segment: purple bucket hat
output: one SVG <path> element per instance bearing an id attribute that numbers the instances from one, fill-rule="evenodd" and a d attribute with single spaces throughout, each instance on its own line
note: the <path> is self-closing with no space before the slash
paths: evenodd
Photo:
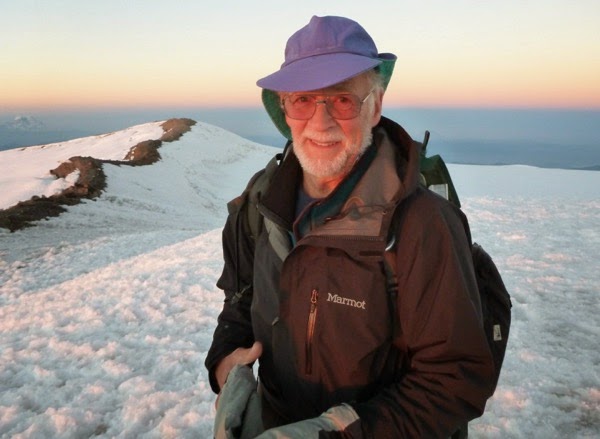
<path id="1" fill-rule="evenodd" d="M 392 54 L 378 54 L 376 45 L 365 29 L 356 22 L 347 18 L 332 16 L 319 17 L 313 16 L 308 24 L 296 32 L 288 39 L 285 51 L 285 61 L 278 71 L 257 81 L 259 87 L 271 90 L 288 92 L 299 91 L 307 91 L 325 88 L 344 81 L 376 67 L 386 61 L 396 61 L 396 56 Z"/>
<path id="2" fill-rule="evenodd" d="M 396 56 L 390 53 L 379 54 L 373 40 L 363 27 L 356 22 L 347 18 L 334 16 L 317 17 L 313 16 L 308 24 L 296 32 L 288 39 L 285 51 L 285 61 L 279 70 L 257 81 L 257 85 L 263 89 L 262 99 L 266 109 L 278 129 L 286 138 L 291 139 L 291 133 L 279 104 L 278 92 L 310 91 L 325 88 L 347 80 L 376 67 L 381 76 L 384 88 L 386 88 L 393 72 Z"/>

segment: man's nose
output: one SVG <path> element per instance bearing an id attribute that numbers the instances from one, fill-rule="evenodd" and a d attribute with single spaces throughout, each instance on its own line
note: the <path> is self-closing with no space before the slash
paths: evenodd
<path id="1" fill-rule="evenodd" d="M 315 112 L 309 122 L 314 128 L 322 129 L 326 129 L 336 124 L 335 120 L 329 113 L 327 108 L 327 104 L 325 100 L 321 100 L 315 102 L 316 107 Z"/>

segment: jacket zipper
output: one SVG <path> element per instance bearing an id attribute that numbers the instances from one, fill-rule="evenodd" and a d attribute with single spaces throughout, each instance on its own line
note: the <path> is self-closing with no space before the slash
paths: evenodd
<path id="1" fill-rule="evenodd" d="M 315 289 L 313 289 L 311 294 L 310 303 L 310 309 L 308 319 L 306 342 L 306 366 L 305 370 L 307 375 L 312 374 L 312 348 L 314 332 L 316 321 L 317 313 L 317 309 L 318 291 Z"/>

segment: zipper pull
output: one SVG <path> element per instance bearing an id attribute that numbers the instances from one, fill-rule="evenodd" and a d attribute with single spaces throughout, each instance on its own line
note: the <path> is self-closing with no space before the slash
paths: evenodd
<path id="1" fill-rule="evenodd" d="M 311 298 L 310 300 L 311 304 L 311 308 L 310 312 L 313 313 L 314 313 L 316 308 L 318 297 L 318 291 L 315 289 L 313 289 L 311 294 Z"/>

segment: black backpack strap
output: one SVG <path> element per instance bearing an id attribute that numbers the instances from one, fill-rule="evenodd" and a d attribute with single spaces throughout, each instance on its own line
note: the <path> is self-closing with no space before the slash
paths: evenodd
<path id="1" fill-rule="evenodd" d="M 398 280 L 396 272 L 397 257 L 396 256 L 395 250 L 385 250 L 383 261 L 383 266 L 386 277 L 386 289 L 388 296 L 389 308 L 392 330 L 392 340 L 396 340 L 401 334 L 401 330 L 398 315 L 398 307 L 397 303 L 398 295 Z"/>
<path id="2" fill-rule="evenodd" d="M 263 218 L 258 209 L 258 204 L 262 196 L 269 186 L 272 177 L 278 167 L 283 156 L 281 153 L 275 155 L 269 162 L 265 168 L 254 176 L 249 183 L 247 188 L 248 194 L 248 198 L 246 210 L 246 215 L 252 240 L 256 240 L 262 230 L 264 221 Z"/>
<path id="3" fill-rule="evenodd" d="M 235 215 L 236 245 L 236 260 L 239 260 L 240 249 L 239 249 L 241 237 L 244 236 L 248 237 L 253 246 L 263 227 L 263 218 L 258 209 L 258 204 L 262 195 L 269 187 L 270 181 L 284 154 L 278 153 L 270 160 L 265 168 L 255 173 L 249 181 L 243 193 L 229 202 L 227 206 L 230 215 Z M 232 299 L 232 303 L 238 302 L 247 293 L 252 290 L 252 284 L 242 286 L 238 276 L 237 285 L 237 290 Z"/>
<path id="4" fill-rule="evenodd" d="M 417 189 L 414 193 L 399 203 L 392 214 L 392 219 L 388 231 L 388 242 L 383 255 L 383 269 L 386 276 L 386 286 L 389 303 L 390 316 L 392 327 L 392 336 L 394 340 L 399 339 L 403 346 L 401 325 L 398 315 L 398 274 L 396 247 L 399 236 L 399 232 L 409 207 L 423 189 Z"/>

